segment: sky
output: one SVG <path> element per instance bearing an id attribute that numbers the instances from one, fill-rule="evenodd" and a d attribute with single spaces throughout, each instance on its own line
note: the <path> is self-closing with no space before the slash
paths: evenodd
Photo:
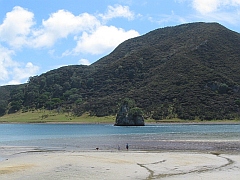
<path id="1" fill-rule="evenodd" d="M 217 22 L 234 31 L 240 33 L 240 0 L 0 0 L 0 86 L 5 85 L 21 84 L 27 82 L 29 77 L 39 75 L 53 69 L 69 65 L 90 65 L 111 52 L 121 43 L 126 40 L 132 38 L 148 33 L 150 31 L 160 28 L 179 25 L 184 23 L 201 22 Z"/>

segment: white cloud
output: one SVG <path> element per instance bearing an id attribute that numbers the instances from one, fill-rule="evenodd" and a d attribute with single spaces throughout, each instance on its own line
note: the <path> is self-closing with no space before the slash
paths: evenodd
<path id="1" fill-rule="evenodd" d="M 5 48 L 0 45 L 0 73 L 1 71 L 0 76 L 0 81 L 5 81 L 3 80 L 8 79 L 9 75 L 8 69 L 7 68 L 15 64 L 12 60 L 11 57 L 14 53 L 14 52 L 10 50 Z"/>
<path id="2" fill-rule="evenodd" d="M 217 12 L 215 13 L 210 13 L 206 15 L 198 15 L 194 16 L 197 17 L 200 21 L 209 22 L 213 22 L 226 23 L 234 25 L 239 25 L 240 21 L 239 23 L 239 15 L 235 13 L 223 12 Z"/>
<path id="3" fill-rule="evenodd" d="M 100 54 L 105 53 L 110 51 L 123 41 L 128 39 L 131 38 L 139 36 L 138 32 L 134 30 L 125 31 L 124 29 L 113 27 L 115 26 L 101 26 L 94 32 L 90 34 L 91 33 L 84 32 L 82 36 L 78 40 L 76 48 L 73 51 L 73 53 L 81 53 Z"/>
<path id="4" fill-rule="evenodd" d="M 239 20 L 239 16 L 240 0 L 192 0 L 192 6 L 198 13 L 196 17 L 202 21 L 212 21 L 210 22 L 216 21 L 222 23 L 227 23 L 235 25 L 239 25 L 240 21 Z"/>
<path id="5" fill-rule="evenodd" d="M 220 4 L 219 0 L 194 0 L 193 3 L 193 5 L 194 9 L 195 9 L 202 14 L 204 14 L 216 11 L 218 8 Z"/>
<path id="6" fill-rule="evenodd" d="M 0 25 L 0 37 L 1 41 L 5 41 L 6 42 L 11 46 L 15 48 L 19 48 L 22 46 L 27 44 L 27 40 L 28 36 L 31 32 L 31 28 L 34 24 L 33 17 L 34 19 L 34 14 L 25 9 L 21 8 L 23 7 L 15 6 L 12 11 L 7 13 L 6 16 L 6 17 L 3 22 L 4 23 Z"/>
<path id="7" fill-rule="evenodd" d="M 58 40 L 63 39 L 67 39 L 69 35 L 74 36 L 73 40 L 78 44 L 74 51 L 75 52 L 84 52 L 78 48 L 81 47 L 85 52 L 93 54 L 99 54 L 107 51 L 104 50 L 113 49 L 117 45 L 128 38 L 134 37 L 139 35 L 136 31 L 132 30 L 128 31 L 124 31 L 123 29 L 111 26 L 104 25 L 106 21 L 114 18 L 121 17 L 129 19 L 129 20 L 134 18 L 134 13 L 130 11 L 129 6 L 114 5 L 116 6 L 108 6 L 107 12 L 104 14 L 92 15 L 87 13 L 83 13 L 76 16 L 70 12 L 65 10 L 60 10 L 54 13 L 52 13 L 48 19 L 42 21 L 42 25 L 34 29 L 33 26 L 35 24 L 33 20 L 34 14 L 23 8 L 18 6 L 14 7 L 12 11 L 8 12 L 4 21 L 0 26 L 0 40 L 9 44 L 13 47 L 22 47 L 24 44 L 31 48 L 49 48 L 55 45 Z M 71 55 L 67 50 L 63 55 Z M 88 49 L 91 44 L 93 48 Z M 94 38 L 96 38 L 96 43 L 94 43 Z M 107 33 L 110 33 L 108 37 Z M 79 41 L 79 36 L 81 37 Z"/>
<path id="8" fill-rule="evenodd" d="M 173 24 L 177 23 L 180 24 L 178 23 L 182 24 L 188 22 L 188 20 L 183 17 L 180 16 L 175 14 L 173 10 L 171 13 L 171 14 L 160 15 L 160 18 L 156 19 L 157 18 L 150 17 L 147 19 L 151 22 L 161 24 L 161 25 L 166 23 L 170 24 L 168 23 L 173 23 Z"/>
<path id="9" fill-rule="evenodd" d="M 81 53 L 99 54 L 107 52 L 113 49 L 120 43 L 128 38 L 135 37 L 139 35 L 136 31 L 132 30 L 128 31 L 124 31 L 123 29 L 111 26 L 107 26 L 103 25 L 107 20 L 119 17 L 127 18 L 129 20 L 134 18 L 134 13 L 130 11 L 128 6 L 114 5 L 116 6 L 109 6 L 106 14 L 93 15 L 86 13 L 81 14 L 78 16 L 73 15 L 72 13 L 64 10 L 59 10 L 58 12 L 51 14 L 48 20 L 42 20 L 43 27 L 37 31 L 33 32 L 35 37 L 33 43 L 33 47 L 50 47 L 54 45 L 58 39 L 62 39 L 66 38 L 70 35 L 74 36 L 73 40 L 78 44 L 74 50 L 68 50 L 63 53 L 63 56 L 74 55 Z M 101 20 L 96 18 L 101 17 Z"/>
<path id="10" fill-rule="evenodd" d="M 206 14 L 215 12 L 219 10 L 224 10 L 223 8 L 233 7 L 240 6 L 240 0 L 193 0 L 193 8 L 195 9 L 202 14 Z"/>
<path id="11" fill-rule="evenodd" d="M 17 50 L 22 47 L 30 45 L 29 37 L 31 37 L 33 24 L 35 24 L 33 20 L 34 14 L 23 8 L 18 6 L 15 6 L 12 11 L 7 13 L 5 18 L 2 24 L 0 24 L 0 81 L 0 85 L 11 84 L 17 84 L 21 83 L 27 79 L 30 75 L 35 75 L 39 68 L 30 63 L 27 63 L 26 66 L 18 62 L 13 60 L 12 57 L 17 54 Z M 5 47 L 2 47 L 4 43 Z"/>
<path id="12" fill-rule="evenodd" d="M 77 46 L 72 50 L 68 50 L 63 53 L 62 56 L 75 55 L 77 55 L 81 53 L 86 54 L 86 53 L 93 54 L 101 54 L 109 52 L 114 49 L 117 45 L 126 40 L 140 35 L 139 34 L 138 32 L 134 30 L 125 31 L 124 29 L 115 27 L 116 26 L 111 26 L 103 25 L 109 20 L 115 18 L 121 17 L 126 18 L 130 20 L 134 18 L 134 13 L 130 11 L 129 7 L 127 6 L 116 5 L 114 6 L 108 6 L 108 9 L 106 13 L 97 15 L 96 17 L 101 17 L 102 21 L 98 20 L 99 24 L 94 28 L 90 30 L 92 31 L 86 30 L 82 31 L 82 36 L 77 36 L 79 35 L 74 36 L 74 40 L 77 42 Z"/>
<path id="13" fill-rule="evenodd" d="M 88 61 L 90 60 L 84 59 L 80 59 L 78 63 L 80 65 L 89 65 L 92 64 Z"/>
<path id="14" fill-rule="evenodd" d="M 185 19 L 190 19 L 187 21 L 191 22 L 195 21 L 214 22 L 218 22 L 224 24 L 230 24 L 235 26 L 239 26 L 240 22 L 239 20 L 240 10 L 240 0 L 175 0 L 176 3 L 186 3 L 186 5 L 190 5 L 195 10 L 195 14 L 188 15 Z"/>
<path id="15" fill-rule="evenodd" d="M 12 80 L 7 84 L 19 84 L 23 82 L 21 81 L 23 81 L 27 82 L 26 81 L 29 77 L 34 75 L 38 72 L 39 68 L 39 67 L 34 65 L 30 62 L 26 63 L 26 65 L 22 66 L 19 65 L 14 67 L 11 73 L 12 75 Z"/>
<path id="16" fill-rule="evenodd" d="M 46 20 L 43 20 L 42 25 L 43 23 L 43 28 L 35 32 L 34 33 L 35 38 L 33 42 L 34 47 L 49 47 L 53 46 L 58 39 L 66 38 L 71 34 L 77 34 L 83 31 L 93 31 L 96 27 L 100 25 L 100 22 L 93 16 L 87 13 L 80 14 L 79 16 L 75 16 L 70 12 L 63 10 L 59 10 L 58 12 L 51 14 L 50 18 Z"/>
<path id="17" fill-rule="evenodd" d="M 128 18 L 126 19 L 130 20 L 134 19 L 134 13 L 130 11 L 129 7 L 128 6 L 116 5 L 114 6 L 108 6 L 108 9 L 106 13 L 104 14 L 100 14 L 99 16 L 104 20 L 102 21 L 107 21 L 114 18 L 121 17 Z"/>
<path id="18" fill-rule="evenodd" d="M 29 62 L 25 65 L 21 65 L 21 64 L 13 60 L 12 61 L 12 56 L 15 55 L 15 52 L 6 48 L 5 48 L 0 45 L 0 85 L 19 84 L 26 81 L 29 77 L 34 75 L 38 72 L 39 68 L 39 67 L 34 65 L 30 62 Z"/>

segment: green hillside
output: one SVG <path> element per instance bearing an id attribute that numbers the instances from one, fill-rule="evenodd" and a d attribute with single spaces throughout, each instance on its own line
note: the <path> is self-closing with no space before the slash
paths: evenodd
<path id="1" fill-rule="evenodd" d="M 70 112 L 77 116 L 87 112 L 95 116 L 101 116 L 116 115 L 120 104 L 123 100 L 127 100 L 131 107 L 137 107 L 141 108 L 146 118 L 149 117 L 158 120 L 175 118 L 192 120 L 195 119 L 205 120 L 222 119 L 239 119 L 240 111 L 240 53 L 239 49 L 240 45 L 240 34 L 232 31 L 216 23 L 192 23 L 182 25 L 154 30 L 142 36 L 128 40 L 119 45 L 113 52 L 97 61 L 93 64 L 89 66 L 76 65 L 64 67 L 50 71 L 39 76 L 31 77 L 28 83 L 20 86 L 15 86 L 7 91 L 5 86 L 0 88 L 1 105 L 1 112 L 10 113 L 14 113 L 20 109 L 25 112 L 34 109 L 55 109 L 58 111 Z"/>

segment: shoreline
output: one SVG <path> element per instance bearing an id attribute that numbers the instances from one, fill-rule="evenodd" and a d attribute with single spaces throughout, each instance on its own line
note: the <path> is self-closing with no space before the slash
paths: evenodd
<path id="1" fill-rule="evenodd" d="M 147 122 L 146 121 L 145 126 L 150 125 L 162 125 L 167 124 L 171 125 L 171 124 L 175 125 L 177 124 L 182 125 L 180 124 L 187 125 L 236 125 L 240 124 L 240 121 L 230 121 L 232 122 L 224 121 L 206 121 L 194 122 L 196 121 L 190 122 L 166 122 L 162 121 L 164 122 Z M 55 121 L 37 122 L 17 122 L 6 122 L 0 121 L 0 124 L 70 124 L 95 125 L 97 124 L 102 125 L 114 125 L 114 123 L 102 122 L 83 122 L 79 121 L 71 122 L 65 121 L 67 122 Z"/>
<path id="2" fill-rule="evenodd" d="M 19 112 L 12 114 L 8 114 L 0 117 L 0 124 L 6 124 L 11 123 L 16 124 L 21 123 L 19 124 L 34 123 L 53 123 L 58 124 L 56 123 L 63 124 L 114 124 L 115 122 L 116 116 L 106 116 L 102 117 L 90 116 L 90 114 L 89 113 L 85 113 L 81 116 L 70 116 L 63 113 L 59 114 L 53 111 L 53 112 L 48 111 L 44 112 L 45 113 L 38 111 L 34 111 L 32 112 Z M 220 120 L 192 120 L 170 119 L 158 120 L 150 119 L 145 119 L 145 123 L 146 125 L 159 124 L 240 124 L 240 119 L 226 120 L 228 119 Z M 46 114 L 49 116 L 46 118 L 42 118 L 42 114 Z"/>
<path id="3" fill-rule="evenodd" d="M 238 180 L 240 173 L 240 153 L 233 154 L 229 153 L 208 152 L 178 151 L 139 151 L 125 150 L 121 151 L 97 150 L 64 151 L 44 150 L 45 149 L 40 150 L 33 147 L 0 147 L 0 158 L 2 153 L 5 153 L 5 160 L 0 161 L 0 179 L 24 180 L 37 179 L 42 179 L 49 180 L 56 179 L 60 180 L 69 179 L 105 179 L 110 180 L 114 179 L 119 180 L 123 179 L 127 180 L 148 179 L 159 179 L 163 180 L 174 179 L 193 179 L 197 180 L 204 179 L 211 179 L 215 180 L 220 179 L 225 179 Z"/>

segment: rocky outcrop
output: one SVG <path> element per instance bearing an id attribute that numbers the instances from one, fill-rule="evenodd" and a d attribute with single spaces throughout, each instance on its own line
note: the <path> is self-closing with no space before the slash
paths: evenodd
<path id="1" fill-rule="evenodd" d="M 117 115 L 116 119 L 115 126 L 142 126 L 146 125 L 144 123 L 144 119 L 142 115 L 136 114 L 130 114 L 128 113 L 129 109 L 127 105 L 122 105 Z"/>

